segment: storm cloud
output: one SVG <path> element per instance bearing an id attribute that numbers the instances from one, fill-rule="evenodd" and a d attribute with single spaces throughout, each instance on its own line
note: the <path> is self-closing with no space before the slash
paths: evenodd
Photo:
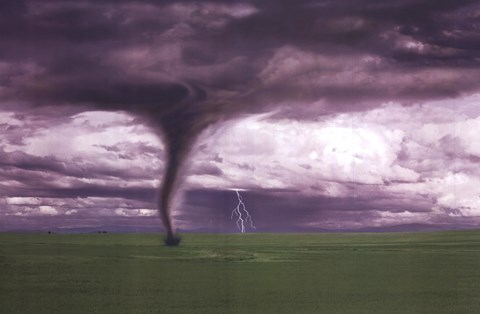
<path id="1" fill-rule="evenodd" d="M 472 189 L 450 197 L 452 186 L 468 186 L 479 180 L 478 164 L 478 95 L 480 88 L 480 6 L 478 1 L 398 0 L 381 3 L 377 1 L 161 1 L 4 1 L 0 5 L 0 108 L 2 112 L 0 158 L 3 197 L 86 198 L 121 198 L 150 202 L 160 178 L 164 176 L 160 205 L 168 208 L 185 162 L 185 189 L 215 190 L 240 187 L 253 191 L 274 188 L 296 190 L 295 198 L 316 205 L 306 217 L 293 207 L 285 221 L 300 220 L 314 226 L 327 216 L 318 214 L 328 207 L 336 229 L 346 220 L 337 207 L 359 212 L 356 226 L 367 226 L 368 222 L 395 223 L 395 213 L 406 212 L 398 221 L 410 216 L 429 221 L 434 217 L 475 216 L 478 210 L 478 197 Z M 180 211 L 183 221 L 191 219 L 186 208 Z M 151 139 L 156 133 L 163 141 Z M 144 202 L 131 208 L 146 207 Z M 102 111 L 129 113 L 107 114 Z"/>

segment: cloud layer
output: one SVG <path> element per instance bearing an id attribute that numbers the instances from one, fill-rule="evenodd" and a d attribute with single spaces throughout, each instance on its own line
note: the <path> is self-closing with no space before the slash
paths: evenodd
<path id="1" fill-rule="evenodd" d="M 183 229 L 230 230 L 229 222 L 218 218 L 228 204 L 228 189 L 243 188 L 265 230 L 301 230 L 305 228 L 351 228 L 402 223 L 477 224 L 479 195 L 475 188 L 480 180 L 475 164 L 480 160 L 478 135 L 480 79 L 480 8 L 478 1 L 398 0 L 381 3 L 377 1 L 191 1 L 4 1 L 0 5 L 0 198 L 0 215 L 13 226 L 25 225 L 27 217 L 46 217 L 73 226 L 80 221 L 126 217 L 154 218 L 156 188 L 172 159 L 181 159 L 198 138 L 185 174 L 185 204 L 174 213 Z M 267 217 L 278 217 L 268 226 Z"/>
<path id="2" fill-rule="evenodd" d="M 445 106 L 439 103 L 421 107 L 406 107 L 392 102 L 367 112 L 341 114 L 315 122 L 252 116 L 231 123 L 213 137 L 206 134 L 200 138 L 184 178 L 183 188 L 186 192 L 174 213 L 179 228 L 187 230 L 235 231 L 230 214 L 236 203 L 235 189 L 240 189 L 260 231 L 296 231 L 322 229 L 349 229 L 418 223 L 445 226 L 477 226 L 480 213 L 478 185 L 480 180 L 477 164 L 480 159 L 479 143 L 475 136 L 479 133 L 480 112 L 475 118 L 471 113 L 479 96 L 462 99 L 462 105 Z M 163 144 L 145 127 L 139 126 L 128 115 L 97 112 L 77 114 L 53 128 L 37 127 L 31 116 L 18 121 L 13 114 L 7 114 L 3 129 L 9 129 L 1 144 L 2 150 L 0 155 L 2 186 L 1 214 L 4 221 L 10 221 L 9 228 L 21 228 L 29 218 L 42 223 L 33 226 L 64 226 L 91 225 L 128 224 L 116 220 L 124 217 L 149 219 L 145 225 L 159 228 L 155 201 L 156 189 L 165 166 Z M 22 129 L 26 124 L 36 130 L 24 138 Z M 50 224 L 44 222 L 49 216 Z"/>

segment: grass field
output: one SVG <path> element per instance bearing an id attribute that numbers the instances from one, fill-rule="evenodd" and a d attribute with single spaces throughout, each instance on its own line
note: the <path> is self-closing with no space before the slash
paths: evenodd
<path id="1" fill-rule="evenodd" d="M 480 231 L 453 231 L 428 233 L 328 234 L 262 234 L 226 235 L 185 234 L 180 248 L 163 247 L 161 235 L 129 234 L 53 235 L 41 234 L 0 234 L 0 313 L 480 313 Z"/>

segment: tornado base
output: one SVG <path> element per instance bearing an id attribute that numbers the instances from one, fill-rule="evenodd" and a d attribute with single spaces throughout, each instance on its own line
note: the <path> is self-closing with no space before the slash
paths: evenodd
<path id="1" fill-rule="evenodd" d="M 178 236 L 172 235 L 168 235 L 164 240 L 165 245 L 168 246 L 178 246 L 180 244 L 181 240 L 182 239 Z"/>

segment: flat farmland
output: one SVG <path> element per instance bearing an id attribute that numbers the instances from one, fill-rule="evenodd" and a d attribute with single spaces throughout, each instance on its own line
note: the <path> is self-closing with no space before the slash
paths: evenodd
<path id="1" fill-rule="evenodd" d="M 0 234 L 0 313 L 480 313 L 480 231 L 450 231 L 425 233 L 328 233 L 304 234 L 184 234 L 181 247 L 164 247 L 161 234 Z"/>

